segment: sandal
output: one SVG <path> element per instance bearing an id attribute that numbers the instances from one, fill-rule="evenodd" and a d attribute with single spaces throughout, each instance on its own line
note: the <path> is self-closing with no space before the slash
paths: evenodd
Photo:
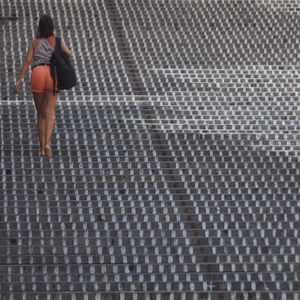
<path id="1" fill-rule="evenodd" d="M 52 157 L 52 152 L 51 147 L 45 147 L 45 152 L 48 157 Z"/>

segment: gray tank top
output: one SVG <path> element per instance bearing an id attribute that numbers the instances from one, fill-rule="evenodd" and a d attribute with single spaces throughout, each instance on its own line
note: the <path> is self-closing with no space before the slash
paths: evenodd
<path id="1" fill-rule="evenodd" d="M 46 39 L 42 39 L 39 43 L 37 47 L 34 52 L 32 63 L 32 68 L 33 68 L 38 65 L 43 64 L 50 64 L 50 59 L 54 50 L 53 49 L 50 45 L 48 41 Z"/>

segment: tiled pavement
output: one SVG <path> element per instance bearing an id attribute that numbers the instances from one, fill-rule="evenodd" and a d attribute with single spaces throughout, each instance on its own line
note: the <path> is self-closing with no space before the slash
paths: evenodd
<path id="1" fill-rule="evenodd" d="M 298 45 L 299 1 L 258 1 L 108 0 L 62 1 L 2 0 L 0 6 L 0 56 L 0 90 L 1 187 L 0 192 L 0 299 L 277 299 L 299 299 L 300 256 L 299 235 L 300 222 L 299 101 L 300 70 Z M 53 158 L 40 158 L 35 123 L 35 110 L 31 98 L 28 74 L 20 96 L 12 95 L 12 88 L 27 48 L 27 41 L 33 38 L 37 18 L 43 11 L 55 16 L 58 32 L 73 50 L 79 85 L 75 89 L 62 93 L 57 107 L 52 146 L 54 154 Z"/>

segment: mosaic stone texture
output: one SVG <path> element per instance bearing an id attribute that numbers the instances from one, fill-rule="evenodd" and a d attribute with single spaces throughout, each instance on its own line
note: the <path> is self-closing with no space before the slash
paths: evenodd
<path id="1" fill-rule="evenodd" d="M 0 299 L 145 299 L 149 300 L 180 299 L 300 299 L 300 230 L 299 91 L 300 76 L 299 57 L 299 1 L 153 0 L 44 0 L 2 0 L 0 4 L 0 90 L 0 160 L 1 170 L 0 193 Z M 14 95 L 12 90 L 28 45 L 28 41 L 34 38 L 38 17 L 45 12 L 54 16 L 58 35 L 64 39 L 73 52 L 73 61 L 78 77 L 77 87 L 61 94 L 58 102 L 52 142 L 53 158 L 40 158 L 36 126 L 36 116 L 29 85 L 30 72 L 26 75 L 20 95 Z"/>

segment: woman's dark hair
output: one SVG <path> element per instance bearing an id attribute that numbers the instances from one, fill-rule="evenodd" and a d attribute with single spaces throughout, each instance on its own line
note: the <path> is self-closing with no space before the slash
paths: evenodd
<path id="1" fill-rule="evenodd" d="M 38 38 L 47 38 L 50 36 L 54 35 L 54 23 L 52 18 L 48 15 L 42 15 L 39 20 L 39 23 L 36 36 Z"/>

